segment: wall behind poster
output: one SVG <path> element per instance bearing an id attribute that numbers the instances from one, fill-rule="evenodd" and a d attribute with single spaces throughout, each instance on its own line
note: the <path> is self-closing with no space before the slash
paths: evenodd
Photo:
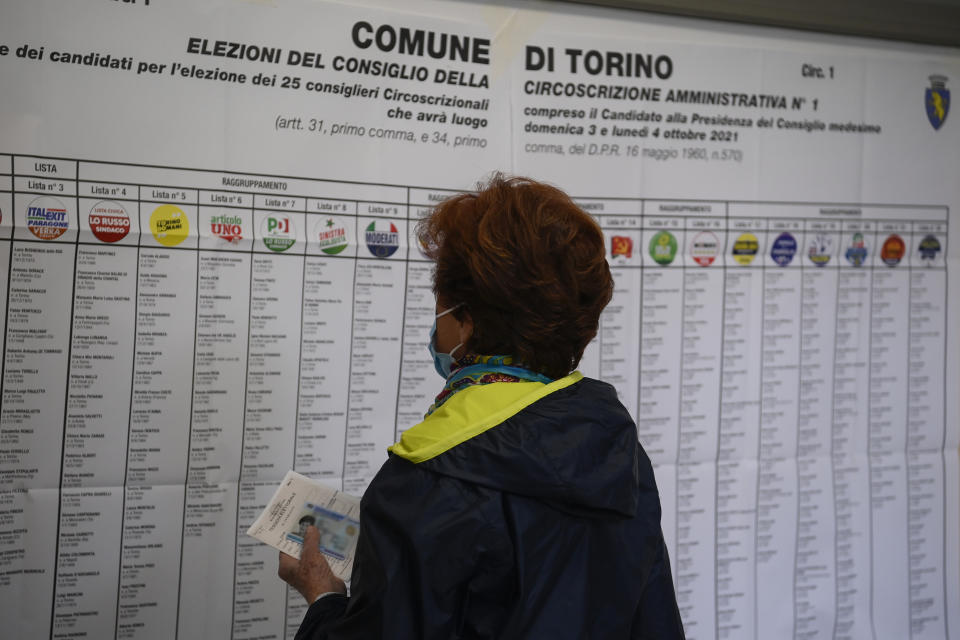
<path id="1" fill-rule="evenodd" d="M 656 468 L 678 596 L 689 638 L 959 638 L 958 477 L 958 275 L 952 221 L 960 202 L 960 132 L 948 93 L 960 79 L 960 56 L 953 50 L 758 29 L 581 7 L 418 2 L 397 13 L 378 3 L 4 3 L 0 33 L 0 286 L 3 357 L 0 481 L 0 611 L 19 637 L 216 638 L 293 637 L 304 607 L 275 577 L 275 553 L 242 534 L 289 467 L 361 493 L 401 432 L 419 420 L 438 386 L 425 346 L 433 312 L 429 264 L 411 237 L 416 222 L 435 202 L 498 169 L 556 182 L 576 197 L 604 228 L 617 289 L 580 369 L 615 385 Z"/>

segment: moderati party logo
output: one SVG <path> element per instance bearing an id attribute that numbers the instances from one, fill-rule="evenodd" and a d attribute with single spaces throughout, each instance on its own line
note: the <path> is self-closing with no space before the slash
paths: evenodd
<path id="1" fill-rule="evenodd" d="M 212 235 L 218 238 L 229 244 L 238 245 L 243 238 L 243 233 L 242 218 L 238 215 L 221 214 L 211 216 L 210 221 L 210 227 Z"/>
<path id="2" fill-rule="evenodd" d="M 633 241 L 631 237 L 627 236 L 611 236 L 611 257 L 615 258 L 619 256 L 628 259 L 632 258 L 633 246 Z"/>
<path id="3" fill-rule="evenodd" d="M 677 251 L 677 242 L 675 237 L 667 230 L 657 232 L 651 239 L 648 248 L 651 257 L 657 264 L 664 265 L 669 265 L 675 258 Z"/>
<path id="4" fill-rule="evenodd" d="M 122 204 L 110 201 L 97 202 L 91 209 L 88 218 L 90 228 L 95 237 L 102 242 L 109 243 L 118 242 L 128 235 L 131 226 L 130 218 Z"/>
<path id="5" fill-rule="evenodd" d="M 27 214 L 27 226 L 34 236 L 42 240 L 53 240 L 63 235 L 69 227 L 68 213 L 62 202 L 55 198 L 47 196 L 41 196 L 32 201 L 28 207 Z"/>
<path id="6" fill-rule="evenodd" d="M 753 234 L 748 232 L 740 235 L 733 244 L 732 255 L 735 261 L 741 265 L 747 265 L 751 264 L 758 253 L 759 249 L 759 243 L 757 237 Z"/>
<path id="7" fill-rule="evenodd" d="M 374 221 L 367 226 L 365 232 L 365 241 L 371 254 L 378 258 L 386 258 L 394 254 L 399 247 L 399 233 L 395 225 L 389 221 Z"/>
<path id="8" fill-rule="evenodd" d="M 265 246 L 272 251 L 279 252 L 284 252 L 294 245 L 296 241 L 296 233 L 295 226 L 291 218 L 283 214 L 272 214 L 263 219 L 261 226 L 261 233 L 263 240 Z"/>
<path id="9" fill-rule="evenodd" d="M 845 257 L 849 263 L 855 267 L 861 267 L 865 262 L 868 255 L 868 250 L 864 236 L 861 232 L 855 232 L 852 237 L 851 241 L 845 252 Z"/>
<path id="10" fill-rule="evenodd" d="M 900 263 L 906 252 L 906 245 L 902 238 L 896 234 L 891 234 L 885 241 L 882 246 L 880 256 L 882 261 L 887 265 L 892 267 Z"/>
<path id="11" fill-rule="evenodd" d="M 779 266 L 787 266 L 792 260 L 797 250 L 797 242 L 794 236 L 788 232 L 782 232 L 774 241 L 771 248 L 771 259 Z"/>
<path id="12" fill-rule="evenodd" d="M 346 249 L 349 244 L 347 225 L 337 218 L 327 216 L 320 219 L 315 226 L 314 234 L 314 238 L 321 250 L 328 255 L 337 255 Z"/>
<path id="13" fill-rule="evenodd" d="M 823 233 L 815 233 L 809 238 L 807 255 L 811 262 L 818 267 L 825 267 L 832 257 L 833 239 L 831 235 Z"/>
<path id="14" fill-rule="evenodd" d="M 932 263 L 937 257 L 941 250 L 941 242 L 933 235 L 926 235 L 920 242 L 918 246 L 918 250 L 921 260 L 925 263 Z"/>
<path id="15" fill-rule="evenodd" d="M 165 246 L 172 247 L 180 244 L 189 235 L 189 221 L 185 212 L 175 205 L 168 204 L 157 207 L 150 216 L 150 224 L 151 232 L 158 243 Z"/>
<path id="16" fill-rule="evenodd" d="M 719 242 L 717 236 L 713 233 L 709 231 L 704 231 L 697 234 L 693 239 L 691 243 L 690 254 L 694 261 L 701 266 L 708 266 L 714 262 L 719 252 Z"/>

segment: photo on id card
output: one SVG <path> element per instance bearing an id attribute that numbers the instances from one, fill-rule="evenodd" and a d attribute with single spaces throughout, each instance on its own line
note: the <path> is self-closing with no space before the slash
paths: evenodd
<path id="1" fill-rule="evenodd" d="M 318 528 L 320 535 L 320 551 L 335 558 L 343 560 L 354 542 L 359 532 L 359 522 L 342 514 L 332 511 L 311 503 L 306 503 L 303 508 L 298 518 L 294 519 L 292 529 L 286 534 L 288 539 L 302 544 L 307 528 L 312 525 Z"/>

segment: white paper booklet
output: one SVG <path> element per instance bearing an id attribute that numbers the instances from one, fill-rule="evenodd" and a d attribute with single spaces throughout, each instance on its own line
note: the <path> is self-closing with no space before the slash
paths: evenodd
<path id="1" fill-rule="evenodd" d="M 294 557 L 300 558 L 304 534 L 309 524 L 318 527 L 320 534 L 320 549 L 325 555 L 334 574 L 346 581 L 350 580 L 360 525 L 359 518 L 360 498 L 338 491 L 291 470 L 287 474 L 262 513 L 248 530 L 247 534 Z"/>

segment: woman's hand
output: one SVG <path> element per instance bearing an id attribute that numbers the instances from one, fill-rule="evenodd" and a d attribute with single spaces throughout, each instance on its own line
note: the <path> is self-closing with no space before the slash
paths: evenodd
<path id="1" fill-rule="evenodd" d="M 304 535 L 302 552 L 299 560 L 285 553 L 281 552 L 279 556 L 278 576 L 295 589 L 311 604 L 322 594 L 330 592 L 346 593 L 346 587 L 344 581 L 334 575 L 327 561 L 319 549 L 320 535 L 319 530 L 314 526 L 309 526 Z"/>

